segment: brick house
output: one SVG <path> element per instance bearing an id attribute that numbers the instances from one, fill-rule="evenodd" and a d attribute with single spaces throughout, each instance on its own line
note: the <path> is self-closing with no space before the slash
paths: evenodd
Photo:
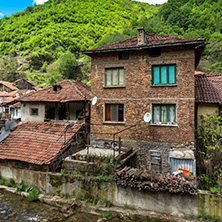
<path id="1" fill-rule="evenodd" d="M 91 91 L 93 96 L 97 96 L 97 101 L 96 105 L 91 107 L 91 144 L 98 145 L 103 145 L 105 141 L 112 140 L 112 133 L 120 131 L 136 123 L 136 126 L 124 131 L 120 134 L 122 141 L 122 145 L 126 147 L 131 147 L 138 150 L 137 155 L 138 167 L 150 169 L 156 169 L 165 172 L 169 171 L 169 166 L 168 161 L 169 151 L 173 149 L 180 149 L 185 150 L 194 149 L 195 115 L 195 82 L 194 73 L 200 59 L 205 46 L 205 39 L 197 39 L 183 38 L 146 33 L 143 28 L 138 28 L 138 36 L 93 49 L 82 51 L 92 58 L 91 77 Z M 151 116 L 151 122 L 144 122 L 144 114 L 148 112 Z"/>

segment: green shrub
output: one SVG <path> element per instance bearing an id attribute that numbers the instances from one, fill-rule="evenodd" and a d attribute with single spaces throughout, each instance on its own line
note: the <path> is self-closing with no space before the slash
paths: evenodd
<path id="1" fill-rule="evenodd" d="M 105 207 L 112 207 L 113 206 L 112 202 L 106 199 L 104 201 Z"/>
<path id="2" fill-rule="evenodd" d="M 204 174 L 202 174 L 199 178 L 199 183 L 200 189 L 206 190 L 210 190 L 210 188 L 217 187 L 218 185 L 217 178 L 215 177 L 211 177 Z"/>
<path id="3" fill-rule="evenodd" d="M 38 195 L 41 193 L 36 189 L 35 188 L 31 189 L 31 191 L 29 191 L 28 198 L 27 196 L 28 201 L 34 201 L 38 199 Z"/>
<path id="4" fill-rule="evenodd" d="M 24 184 L 22 180 L 21 179 L 16 187 L 17 189 L 16 188 L 16 193 L 22 193 L 20 192 L 25 191 L 26 186 Z"/>
<path id="5" fill-rule="evenodd" d="M 70 195 L 68 194 L 70 193 L 65 193 L 61 195 L 63 196 L 62 197 L 66 198 L 67 199 L 68 199 Z"/>
<path id="6" fill-rule="evenodd" d="M 211 193 L 214 194 L 218 193 L 219 191 L 218 187 L 211 187 L 210 190 Z"/>
<path id="7" fill-rule="evenodd" d="M 13 187 L 15 185 L 15 181 L 12 179 L 6 179 L 4 185 L 9 187 Z"/>

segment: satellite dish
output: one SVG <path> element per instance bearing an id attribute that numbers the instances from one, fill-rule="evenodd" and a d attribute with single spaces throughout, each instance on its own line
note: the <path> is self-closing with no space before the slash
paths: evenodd
<path id="1" fill-rule="evenodd" d="M 146 114 L 145 112 L 144 118 L 144 122 L 148 123 L 149 122 L 151 121 L 151 115 L 148 111 Z"/>
<path id="2" fill-rule="evenodd" d="M 92 102 L 93 107 L 95 104 L 96 106 L 97 100 L 97 96 L 94 96 Z"/>

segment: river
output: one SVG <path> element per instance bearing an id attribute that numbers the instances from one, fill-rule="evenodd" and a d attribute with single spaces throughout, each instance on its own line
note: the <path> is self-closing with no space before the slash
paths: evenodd
<path id="1" fill-rule="evenodd" d="M 67 218 L 65 213 L 62 213 L 59 208 L 47 205 L 38 201 L 36 202 L 30 202 L 25 198 L 18 195 L 14 194 L 1 190 L 0 191 L 0 221 L 3 222 L 7 221 L 8 222 L 28 222 L 32 221 L 45 222 L 58 222 L 62 221 L 69 222 L 73 221 L 84 222 L 96 222 L 99 217 L 91 214 L 79 212 L 75 212 L 71 217 Z"/>
<path id="2" fill-rule="evenodd" d="M 0 190 L 0 222 L 32 222 L 30 221 L 44 222 L 97 222 L 100 217 L 89 213 L 85 213 L 77 211 L 74 211 L 72 215 L 68 218 L 66 212 L 61 212 L 61 209 L 56 207 L 51 206 L 38 201 L 34 202 L 30 202 L 24 197 L 8 192 L 4 190 Z M 154 218 L 147 219 L 141 218 L 125 218 L 117 216 L 113 218 L 102 220 L 108 222 L 124 222 L 128 221 L 133 222 L 164 222 L 171 221 L 169 220 Z"/>

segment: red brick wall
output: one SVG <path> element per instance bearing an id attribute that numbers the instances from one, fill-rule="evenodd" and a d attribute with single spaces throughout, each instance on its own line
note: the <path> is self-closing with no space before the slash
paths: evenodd
<path id="1" fill-rule="evenodd" d="M 91 88 L 93 96 L 97 95 L 98 99 L 97 106 L 91 106 L 91 122 L 99 125 L 91 126 L 91 133 L 112 133 L 121 130 L 130 125 L 137 123 L 136 127 L 119 135 L 124 139 L 166 142 L 179 143 L 194 142 L 194 65 L 195 61 L 193 48 L 185 47 L 173 47 L 171 48 L 162 48 L 161 56 L 157 57 L 149 57 L 147 51 L 138 51 L 130 52 L 129 60 L 118 60 L 118 53 L 105 53 L 92 56 Z M 177 126 L 156 126 L 143 122 L 143 117 L 146 112 L 152 112 L 151 107 L 151 103 L 171 103 L 176 104 L 177 114 Z M 152 86 L 152 65 L 160 65 L 162 64 L 176 64 L 176 86 Z M 103 122 L 103 115 L 104 103 L 125 103 L 125 124 L 109 124 Z M 104 69 L 112 67 L 124 67 L 125 71 L 125 88 L 104 88 Z M 97 138 L 108 137 L 104 134 L 96 134 Z"/>

